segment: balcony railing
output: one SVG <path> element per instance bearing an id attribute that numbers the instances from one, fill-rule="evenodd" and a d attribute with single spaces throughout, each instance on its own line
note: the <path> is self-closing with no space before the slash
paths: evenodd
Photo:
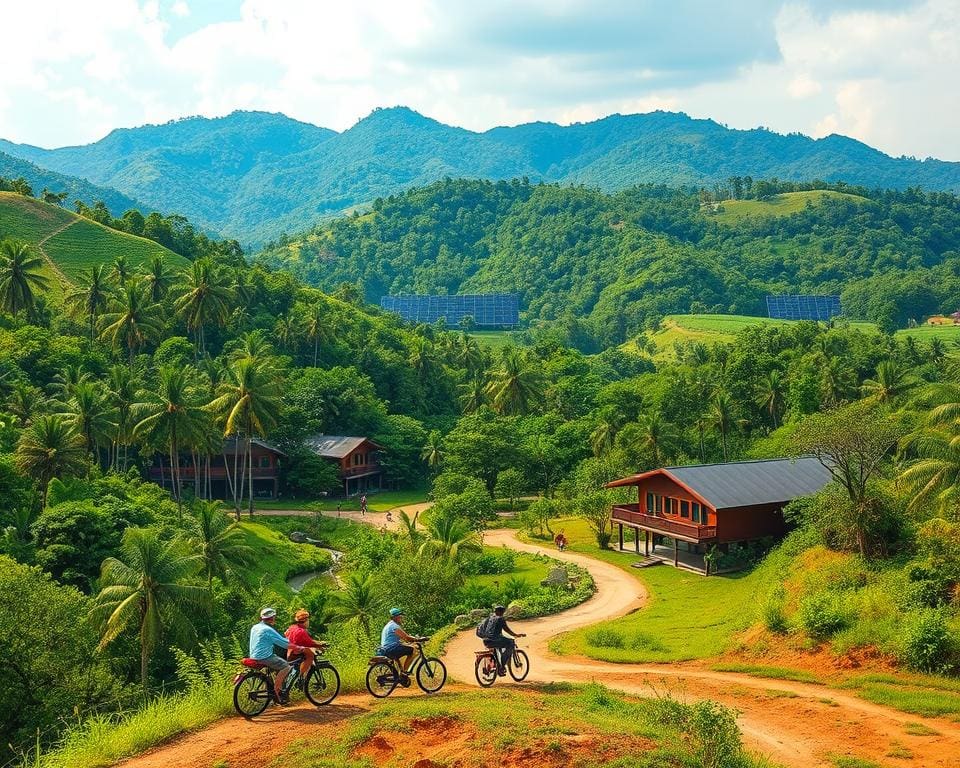
<path id="1" fill-rule="evenodd" d="M 637 525 L 664 535 L 681 537 L 698 541 L 707 541 L 717 538 L 716 526 L 703 525 L 683 522 L 672 519 L 640 512 L 638 504 L 613 505 L 611 517 L 613 521 Z"/>
<path id="2" fill-rule="evenodd" d="M 351 477 L 359 475 L 372 474 L 378 472 L 382 469 L 380 464 L 366 464 L 364 465 L 352 466 L 340 472 L 342 477 Z"/>

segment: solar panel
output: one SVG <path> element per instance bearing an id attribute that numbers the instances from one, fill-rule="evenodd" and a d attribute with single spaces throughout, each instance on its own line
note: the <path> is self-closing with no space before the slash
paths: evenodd
<path id="1" fill-rule="evenodd" d="M 481 294 L 477 295 L 429 295 L 383 296 L 381 300 L 381 308 L 399 314 L 403 319 L 411 322 L 432 324 L 443 318 L 448 326 L 458 326 L 464 317 L 472 317 L 476 326 L 483 328 L 515 328 L 519 322 L 519 296 L 515 294 Z"/>
<path id="2" fill-rule="evenodd" d="M 826 321 L 841 315 L 841 308 L 840 297 L 836 295 L 772 295 L 766 297 L 768 316 L 773 319 Z"/>

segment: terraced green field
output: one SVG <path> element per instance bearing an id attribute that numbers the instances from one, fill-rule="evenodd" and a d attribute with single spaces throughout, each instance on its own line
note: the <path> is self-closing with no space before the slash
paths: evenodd
<path id="1" fill-rule="evenodd" d="M 863 203 L 865 198 L 855 195 L 828 190 L 805 191 L 784 193 L 765 200 L 728 200 L 719 205 L 723 210 L 716 213 L 708 213 L 711 219 L 724 224 L 734 224 L 746 218 L 765 216 L 785 216 L 802 211 L 809 204 L 815 206 L 827 198 L 839 199 L 844 198 Z"/>
<path id="2" fill-rule="evenodd" d="M 171 267 L 178 268 L 187 265 L 187 260 L 153 241 L 111 229 L 59 207 L 12 193 L 0 192 L 0 238 L 20 239 L 37 248 L 52 261 L 68 281 L 74 281 L 80 272 L 97 264 L 109 263 L 124 254 L 134 266 L 145 264 L 156 255 L 162 255 Z M 63 280 L 51 266 L 45 270 L 59 289 Z"/>

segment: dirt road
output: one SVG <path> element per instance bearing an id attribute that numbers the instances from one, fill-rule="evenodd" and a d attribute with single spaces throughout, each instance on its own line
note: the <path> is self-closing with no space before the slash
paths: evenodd
<path id="1" fill-rule="evenodd" d="M 520 542 L 512 530 L 499 530 L 486 533 L 485 544 L 506 546 L 529 553 L 541 553 L 585 567 L 592 573 L 597 586 L 596 595 L 581 605 L 560 614 L 531 621 L 510 623 L 513 628 L 528 635 L 519 642 L 531 658 L 530 681 L 598 682 L 618 690 L 648 696 L 666 689 L 685 699 L 714 699 L 739 710 L 739 724 L 750 747 L 785 765 L 806 768 L 834 765 L 828 755 L 848 755 L 887 763 L 891 756 L 898 756 L 897 764 L 930 768 L 960 768 L 960 726 L 942 719 L 927 719 L 879 706 L 839 691 L 820 686 L 714 671 L 692 664 L 611 664 L 582 658 L 554 656 L 547 647 L 550 639 L 560 633 L 623 615 L 642 606 L 647 597 L 638 579 L 612 565 L 578 554 Z M 474 652 L 481 644 L 472 630 L 463 632 L 447 645 L 446 661 L 452 676 L 461 682 L 476 685 L 473 668 Z M 905 732 L 906 723 L 922 723 L 938 735 L 916 736 Z M 495 686 L 507 684 L 501 678 Z"/>

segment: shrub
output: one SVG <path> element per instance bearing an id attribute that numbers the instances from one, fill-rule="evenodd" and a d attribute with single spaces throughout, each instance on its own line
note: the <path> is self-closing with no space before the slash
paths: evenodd
<path id="1" fill-rule="evenodd" d="M 848 621 L 839 596 L 830 592 L 821 592 L 808 596 L 801 601 L 799 612 L 799 618 L 801 625 L 811 638 L 818 641 L 827 639 L 847 625 Z"/>
<path id="2" fill-rule="evenodd" d="M 616 630 L 609 628 L 600 627 L 586 632 L 586 639 L 589 645 L 599 648 L 614 648 L 621 649 L 626 646 L 626 642 L 622 633 Z"/>
<path id="3" fill-rule="evenodd" d="M 762 615 L 764 624 L 769 631 L 779 634 L 786 634 L 789 628 L 785 610 L 786 593 L 782 585 L 775 588 L 767 598 L 762 608 Z"/>
<path id="4" fill-rule="evenodd" d="M 704 700 L 691 704 L 688 726 L 694 741 L 695 749 L 698 759 L 697 765 L 706 768 L 737 768 L 745 764 L 741 739 L 734 712 L 730 709 L 716 702 Z"/>
<path id="5" fill-rule="evenodd" d="M 913 669 L 924 672 L 943 673 L 947 672 L 952 668 L 951 659 L 954 649 L 946 618 L 943 611 L 927 609 L 914 615 L 906 625 L 903 642 L 902 660 Z"/>
<path id="6" fill-rule="evenodd" d="M 516 557 L 516 552 L 505 547 L 498 550 L 491 551 L 487 550 L 465 562 L 463 569 L 466 574 L 473 575 L 497 575 L 509 573 L 515 569 Z"/>

